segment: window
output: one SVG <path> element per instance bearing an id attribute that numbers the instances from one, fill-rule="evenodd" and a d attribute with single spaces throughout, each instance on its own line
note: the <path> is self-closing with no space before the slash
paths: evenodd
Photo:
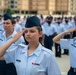
<path id="1" fill-rule="evenodd" d="M 14 4 L 14 1 L 11 1 L 11 4 Z"/>
<path id="2" fill-rule="evenodd" d="M 17 10 L 13 11 L 18 14 L 20 12 Z"/>
<path id="3" fill-rule="evenodd" d="M 14 5 L 11 5 L 11 8 L 14 8 Z"/>
<path id="4" fill-rule="evenodd" d="M 26 14 L 37 14 L 37 11 L 26 11 Z"/>
<path id="5" fill-rule="evenodd" d="M 15 4 L 17 4 L 17 1 L 15 1 Z"/>
<path id="6" fill-rule="evenodd" d="M 17 8 L 17 6 L 14 7 Z"/>
<path id="7" fill-rule="evenodd" d="M 22 14 L 24 14 L 24 11 L 21 11 Z"/>

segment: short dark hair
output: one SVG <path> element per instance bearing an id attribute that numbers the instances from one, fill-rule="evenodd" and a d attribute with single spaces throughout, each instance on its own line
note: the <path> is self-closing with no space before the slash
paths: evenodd
<path id="1" fill-rule="evenodd" d="M 38 32 L 42 31 L 42 27 L 38 26 L 35 27 L 38 29 Z M 42 45 L 42 37 L 41 38 L 40 36 L 39 41 Z"/>
<path id="2" fill-rule="evenodd" d="M 35 27 L 37 28 L 39 32 L 42 31 L 42 27 L 38 26 Z"/>
<path id="3" fill-rule="evenodd" d="M 15 24 L 17 22 L 13 19 L 10 19 L 12 24 Z"/>

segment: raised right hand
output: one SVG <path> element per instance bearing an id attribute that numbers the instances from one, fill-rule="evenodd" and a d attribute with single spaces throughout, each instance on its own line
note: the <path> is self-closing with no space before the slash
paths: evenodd
<path id="1" fill-rule="evenodd" d="M 12 38 L 13 42 L 17 41 L 23 34 L 25 30 L 23 30 L 19 32 L 15 34 L 16 35 Z"/>

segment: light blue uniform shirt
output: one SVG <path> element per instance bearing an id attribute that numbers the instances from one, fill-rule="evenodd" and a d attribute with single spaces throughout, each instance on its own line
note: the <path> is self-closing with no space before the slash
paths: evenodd
<path id="1" fill-rule="evenodd" d="M 3 33 L 0 37 L 0 46 L 9 40 L 14 37 L 14 35 L 18 32 L 14 31 L 7 39 L 6 35 L 6 32 Z M 11 45 L 8 49 L 9 50 L 15 47 L 19 44 L 23 42 L 24 42 L 24 40 L 22 36 L 20 39 Z"/>
<path id="2" fill-rule="evenodd" d="M 46 23 L 43 24 L 43 25 L 45 32 L 45 33 L 47 36 L 52 35 L 55 33 L 55 26 L 52 24 L 48 25 L 47 21 Z"/>
<path id="3" fill-rule="evenodd" d="M 66 30 L 62 24 L 56 24 L 55 26 L 55 30 L 57 34 L 59 34 L 64 31 Z"/>
<path id="4" fill-rule="evenodd" d="M 21 26 L 22 28 L 22 30 L 26 28 L 25 27 L 26 22 L 23 22 Z"/>
<path id="5" fill-rule="evenodd" d="M 72 24 L 70 23 L 64 23 L 64 26 L 66 30 L 71 29 L 72 28 Z M 71 33 L 68 33 L 65 35 L 69 34 Z"/>
<path id="6" fill-rule="evenodd" d="M 60 41 L 60 45 L 62 49 L 68 49 L 69 51 L 70 61 L 70 65 L 72 68 L 76 68 L 76 38 L 72 39 L 61 39 Z"/>
<path id="7" fill-rule="evenodd" d="M 26 46 L 20 45 L 16 48 L 14 48 L 14 49 L 10 51 L 5 53 L 4 57 L 7 63 L 13 62 L 15 64 L 17 72 L 17 75 L 61 75 L 58 65 L 58 64 L 52 51 L 45 48 L 40 44 L 39 45 L 35 51 L 31 54 L 29 56 L 27 55 L 28 53 L 28 44 L 27 46 L 25 45 Z"/>
<path id="8" fill-rule="evenodd" d="M 14 27 L 15 31 L 18 32 L 22 31 L 22 28 L 17 22 Z"/>
<path id="9" fill-rule="evenodd" d="M 73 28 L 72 27 L 71 23 L 66 24 L 68 23 L 64 23 L 64 26 L 66 30 L 71 29 L 69 28 Z"/>
<path id="10" fill-rule="evenodd" d="M 72 25 L 72 28 L 76 28 L 76 24 L 74 22 Z"/>
<path id="11" fill-rule="evenodd" d="M 45 30 L 43 25 L 41 25 L 42 29 L 42 33 L 45 34 Z"/>

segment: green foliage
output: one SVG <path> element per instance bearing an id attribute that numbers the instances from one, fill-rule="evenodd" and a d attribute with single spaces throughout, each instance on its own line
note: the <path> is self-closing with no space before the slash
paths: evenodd
<path id="1" fill-rule="evenodd" d="M 7 8 L 6 13 L 14 14 L 14 11 L 10 9 L 8 9 Z"/>

